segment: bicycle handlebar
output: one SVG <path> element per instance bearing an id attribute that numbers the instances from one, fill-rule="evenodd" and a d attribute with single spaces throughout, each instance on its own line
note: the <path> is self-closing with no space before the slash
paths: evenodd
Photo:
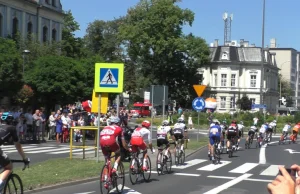
<path id="1" fill-rule="evenodd" d="M 29 168 L 30 159 L 28 157 L 28 161 L 22 160 L 9 160 L 13 163 L 24 163 L 24 167 L 22 169 L 23 172 L 26 168 L 27 166 Z"/>

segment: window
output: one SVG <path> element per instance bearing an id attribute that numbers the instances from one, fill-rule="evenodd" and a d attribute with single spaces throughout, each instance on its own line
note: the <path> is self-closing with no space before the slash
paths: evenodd
<path id="1" fill-rule="evenodd" d="M 224 87 L 228 84 L 226 83 L 227 81 L 227 74 L 221 74 L 221 86 Z"/>
<path id="2" fill-rule="evenodd" d="M 228 60 L 228 53 L 227 52 L 223 52 L 222 57 L 221 59 L 224 60 Z"/>
<path id="3" fill-rule="evenodd" d="M 48 38 L 48 29 L 45 25 L 43 28 L 43 42 L 47 42 Z"/>
<path id="4" fill-rule="evenodd" d="M 16 38 L 18 31 L 18 26 L 19 22 L 17 18 L 16 17 L 13 19 L 12 34 L 12 38 L 15 39 L 16 39 Z"/>
<path id="5" fill-rule="evenodd" d="M 0 37 L 4 36 L 3 35 L 3 17 L 1 13 L 0 15 Z"/>
<path id="6" fill-rule="evenodd" d="M 216 88 L 218 85 L 218 83 L 217 74 L 214 74 L 214 84 Z"/>
<path id="7" fill-rule="evenodd" d="M 50 4 L 50 0 L 46 0 L 44 1 L 48 4 Z"/>
<path id="8" fill-rule="evenodd" d="M 29 40 L 31 39 L 32 31 L 33 26 L 31 22 L 30 21 L 27 25 L 27 36 Z"/>
<path id="9" fill-rule="evenodd" d="M 251 104 L 255 104 L 255 98 L 250 98 L 250 101 L 253 103 Z"/>
<path id="10" fill-rule="evenodd" d="M 231 97 L 230 100 L 230 107 L 231 109 L 235 108 L 235 101 L 234 97 Z"/>
<path id="11" fill-rule="evenodd" d="M 220 108 L 223 109 L 226 107 L 226 97 L 220 97 L 221 101 L 220 102 Z"/>
<path id="12" fill-rule="evenodd" d="M 58 40 L 56 39 L 57 33 L 56 29 L 53 29 L 52 32 L 52 40 L 54 41 Z"/>
<path id="13" fill-rule="evenodd" d="M 256 87 L 256 75 L 250 75 L 250 87 Z"/>
<path id="14" fill-rule="evenodd" d="M 52 6 L 56 7 L 56 0 L 52 0 Z"/>
<path id="15" fill-rule="evenodd" d="M 236 86 L 236 74 L 231 74 L 231 86 L 234 87 Z"/>

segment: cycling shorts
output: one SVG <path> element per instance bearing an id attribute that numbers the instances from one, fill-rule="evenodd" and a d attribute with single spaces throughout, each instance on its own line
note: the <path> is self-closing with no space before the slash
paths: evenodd
<path id="1" fill-rule="evenodd" d="M 119 144 L 115 141 L 113 142 L 109 141 L 105 141 L 101 140 L 100 143 L 100 147 L 101 145 L 102 152 L 105 157 L 110 157 L 109 153 L 110 154 L 112 152 L 118 152 L 120 149 Z"/>
<path id="2" fill-rule="evenodd" d="M 8 156 L 4 153 L 2 149 L 0 147 L 0 166 L 3 167 L 8 166 L 6 165 L 10 164 L 10 160 Z"/>
<path id="3" fill-rule="evenodd" d="M 157 139 L 157 147 L 160 147 L 164 145 L 168 146 L 169 145 L 169 141 L 165 139 Z"/>
<path id="4" fill-rule="evenodd" d="M 255 132 L 251 130 L 248 132 L 248 136 L 254 135 L 255 133 Z"/>
<path id="5" fill-rule="evenodd" d="M 210 145 L 214 145 L 215 140 L 219 142 L 220 140 L 220 134 L 219 133 L 213 134 L 211 133 L 209 137 L 210 143 Z"/>
<path id="6" fill-rule="evenodd" d="M 265 131 L 268 132 L 272 133 L 273 132 L 273 128 L 269 128 Z"/>
<path id="7" fill-rule="evenodd" d="M 239 130 L 238 136 L 240 137 L 238 137 L 239 139 L 242 135 L 242 131 Z"/>
<path id="8" fill-rule="evenodd" d="M 174 136 L 176 140 L 176 141 L 180 139 L 183 139 L 184 135 L 183 137 L 183 134 L 177 134 L 179 133 L 175 134 L 174 132 Z"/>

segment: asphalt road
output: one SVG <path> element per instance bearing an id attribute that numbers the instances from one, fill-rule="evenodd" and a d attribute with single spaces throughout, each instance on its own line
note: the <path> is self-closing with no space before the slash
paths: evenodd
<path id="1" fill-rule="evenodd" d="M 230 194 L 247 194 L 252 193 L 259 194 L 268 193 L 266 188 L 267 184 L 273 180 L 278 173 L 278 165 L 284 165 L 289 167 L 293 164 L 298 162 L 300 157 L 300 148 L 298 144 L 292 144 L 278 145 L 278 138 L 273 138 L 273 143 L 260 149 L 256 149 L 254 145 L 248 150 L 244 150 L 244 139 L 241 143 L 241 149 L 234 153 L 234 158 L 228 158 L 227 154 L 222 154 L 221 164 L 214 165 L 207 159 L 207 149 L 202 149 L 188 158 L 186 164 L 182 166 L 173 166 L 173 171 L 171 174 L 159 176 L 154 172 L 150 182 L 133 185 L 130 183 L 128 175 L 126 177 L 124 193 L 131 194 L 145 194 L 162 193 L 185 194 L 213 194 L 217 193 Z M 75 184 L 71 186 L 54 189 L 39 193 L 40 194 L 60 193 L 69 194 L 85 194 L 100 193 L 99 187 L 99 180 L 82 184 Z"/>

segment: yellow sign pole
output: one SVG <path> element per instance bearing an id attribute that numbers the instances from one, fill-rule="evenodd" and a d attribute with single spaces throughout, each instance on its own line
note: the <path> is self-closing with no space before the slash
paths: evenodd
<path id="1" fill-rule="evenodd" d="M 99 162 L 99 148 L 100 144 L 99 146 L 100 142 L 100 122 L 101 106 L 101 93 L 99 93 L 98 104 L 98 118 L 97 116 L 98 123 L 97 138 L 97 162 Z"/>

